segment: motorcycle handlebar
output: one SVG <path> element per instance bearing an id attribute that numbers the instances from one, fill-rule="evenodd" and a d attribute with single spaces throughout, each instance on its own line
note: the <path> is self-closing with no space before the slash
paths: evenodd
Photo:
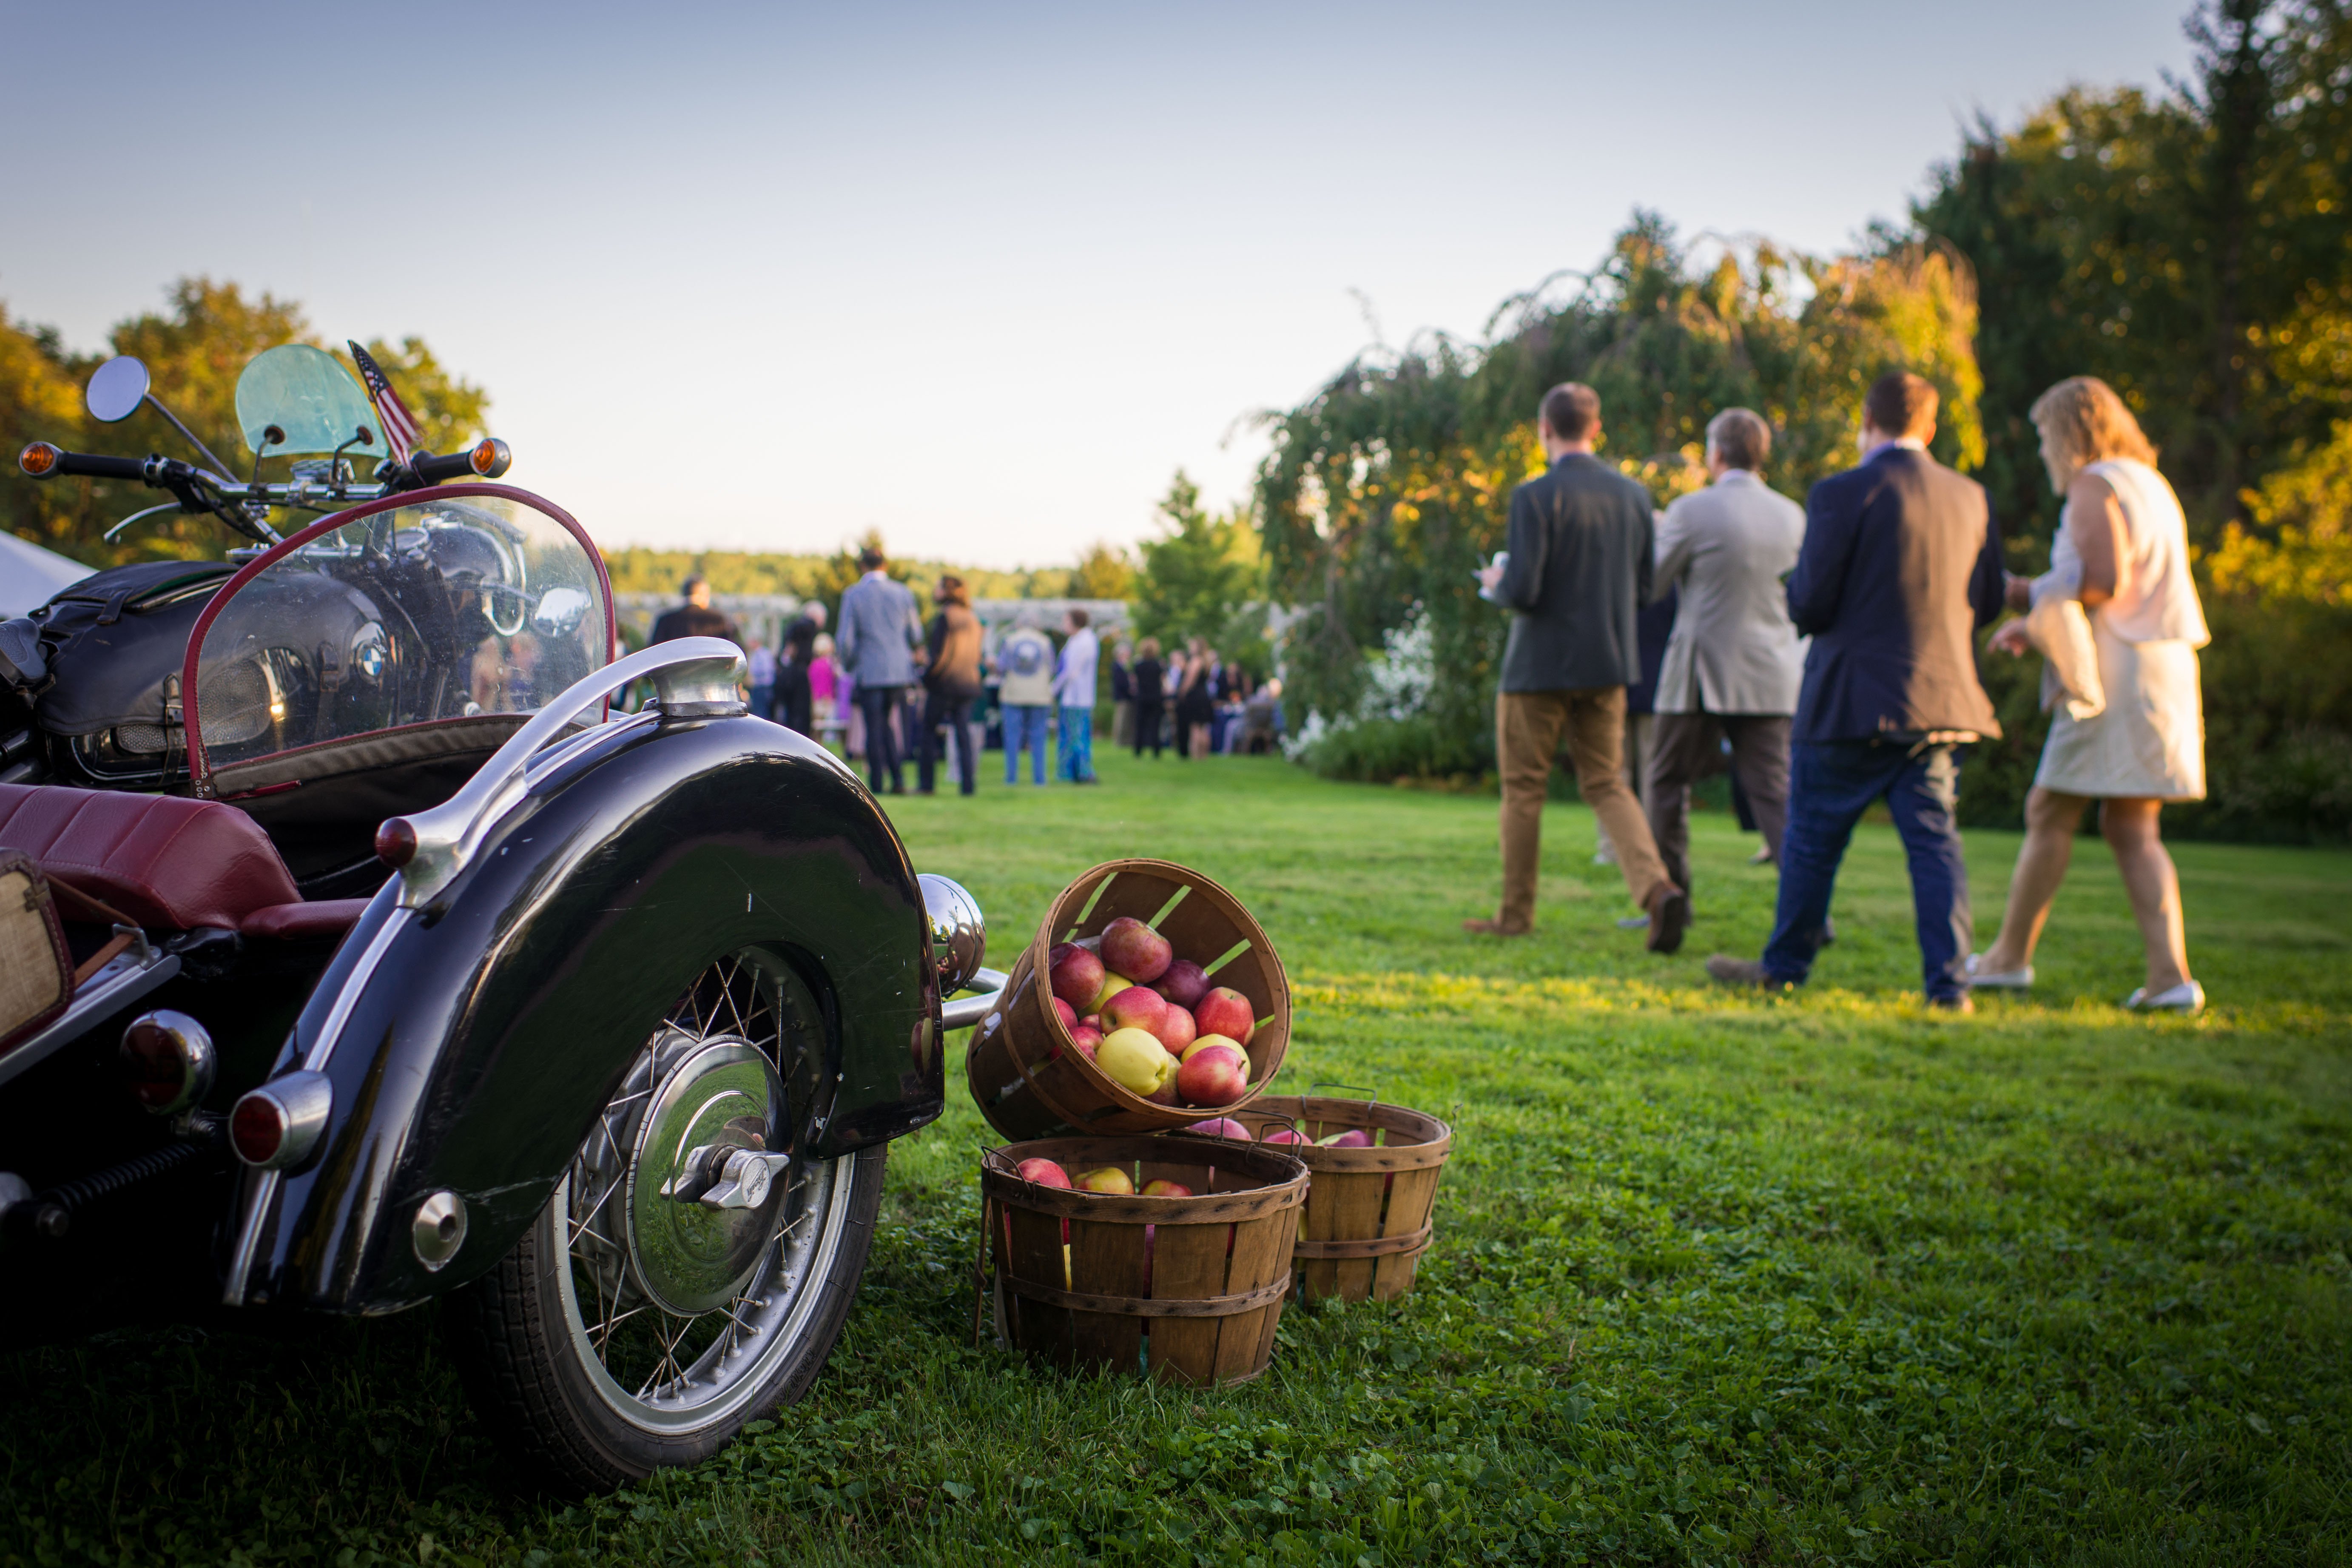
<path id="1" fill-rule="evenodd" d="M 65 451 L 46 442 L 35 442 L 24 448 L 19 457 L 20 469 L 31 478 L 45 479 L 60 475 L 144 482 L 148 481 L 148 460 Z"/>

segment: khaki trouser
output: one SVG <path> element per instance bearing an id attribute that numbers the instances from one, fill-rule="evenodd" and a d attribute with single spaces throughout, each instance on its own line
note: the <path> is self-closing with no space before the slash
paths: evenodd
<path id="1" fill-rule="evenodd" d="M 1654 889 L 1667 880 L 1642 807 L 1622 774 L 1625 688 L 1616 686 L 1584 689 L 1498 693 L 1496 715 L 1497 749 L 1502 795 L 1500 832 L 1504 888 L 1497 921 L 1506 931 L 1525 931 L 1532 926 L 1539 865 L 1541 816 L 1551 767 L 1564 737 L 1581 795 L 1614 842 L 1626 888 L 1637 902 L 1645 904 Z"/>

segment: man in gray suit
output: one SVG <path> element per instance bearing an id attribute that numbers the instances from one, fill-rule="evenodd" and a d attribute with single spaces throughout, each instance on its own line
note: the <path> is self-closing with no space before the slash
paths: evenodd
<path id="1" fill-rule="evenodd" d="M 887 575 L 881 552 L 867 546 L 858 557 L 864 575 L 843 594 L 835 647 L 843 666 L 855 681 L 856 697 L 863 714 L 870 788 L 877 795 L 884 792 L 887 774 L 888 794 L 903 795 L 902 758 L 895 724 L 907 688 L 917 680 L 918 654 L 924 642 L 919 605 L 911 590 Z"/>
<path id="2" fill-rule="evenodd" d="M 1549 391 L 1538 410 L 1538 431 L 1550 471 L 1517 488 L 1511 500 L 1507 563 L 1480 573 L 1487 595 L 1513 610 L 1498 691 L 1496 727 L 1501 787 L 1502 904 L 1496 917 L 1465 922 L 1473 932 L 1515 937 L 1531 931 L 1537 890 L 1542 811 L 1554 757 L 1565 737 L 1583 799 L 1605 826 L 1630 894 L 1649 912 L 1647 946 L 1655 952 L 1676 952 L 1689 921 L 1687 898 L 1664 869 L 1638 801 L 1620 773 L 1627 686 L 1641 676 L 1636 607 L 1649 594 L 1653 567 L 1653 514 L 1648 492 L 1593 455 L 1601 429 L 1600 399 L 1590 387 L 1569 382 Z"/>
<path id="3" fill-rule="evenodd" d="M 1787 813 L 1790 724 L 1803 675 L 1803 646 L 1788 614 L 1783 578 L 1795 565 L 1804 535 L 1804 512 L 1797 503 L 1769 489 L 1758 476 L 1770 447 L 1770 427 L 1754 411 L 1734 407 L 1719 412 L 1707 426 L 1706 454 L 1711 486 L 1671 503 L 1659 527 L 1653 598 L 1680 590 L 1680 602 L 1659 680 L 1646 790 L 1647 818 L 1668 877 L 1690 891 L 1687 811 L 1690 784 L 1717 770 L 1724 740 L 1730 742 L 1734 768 L 1773 859 L 1778 859 Z"/>

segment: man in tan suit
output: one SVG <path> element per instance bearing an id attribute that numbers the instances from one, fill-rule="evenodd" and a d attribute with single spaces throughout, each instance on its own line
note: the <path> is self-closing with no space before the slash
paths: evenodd
<path id="1" fill-rule="evenodd" d="M 1706 432 L 1710 488 L 1675 500 L 1660 522 L 1651 594 L 1654 601 L 1678 588 L 1681 601 L 1658 680 L 1645 803 L 1652 833 L 1668 878 L 1678 887 L 1690 889 L 1687 812 L 1690 784 L 1717 770 L 1724 740 L 1730 742 L 1734 767 L 1772 857 L 1777 860 L 1787 816 L 1791 717 L 1802 681 L 1804 647 L 1789 616 L 1783 577 L 1797 563 L 1806 524 L 1802 507 L 1768 488 L 1758 476 L 1771 445 L 1769 427 L 1757 413 L 1735 406 L 1715 416 Z"/>

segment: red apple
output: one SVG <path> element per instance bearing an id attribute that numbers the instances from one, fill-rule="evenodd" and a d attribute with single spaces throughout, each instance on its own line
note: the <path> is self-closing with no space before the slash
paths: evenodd
<path id="1" fill-rule="evenodd" d="M 1194 1008 L 1209 988 L 1206 975 L 1200 966 L 1189 960 L 1173 961 L 1153 984 L 1154 988 L 1173 1004 L 1190 1009 Z"/>
<path id="2" fill-rule="evenodd" d="M 1066 1029 L 1074 1027 L 1077 1021 L 1077 1016 L 1072 1005 L 1058 995 L 1051 998 L 1054 1009 L 1063 1026 Z"/>
<path id="3" fill-rule="evenodd" d="M 1141 984 L 1160 978 L 1173 959 L 1172 948 L 1165 938 L 1140 921 L 1129 917 L 1120 917 L 1111 921 L 1101 933 L 1100 949 L 1103 963 Z"/>
<path id="4" fill-rule="evenodd" d="M 1286 1125 L 1275 1124 L 1267 1126 L 1258 1141 L 1276 1145 L 1305 1145 L 1310 1142 L 1304 1134 Z"/>
<path id="5" fill-rule="evenodd" d="M 1150 1102 L 1166 1106 L 1174 1107 L 1181 1103 L 1175 1079 L 1171 1077 L 1157 1089 L 1144 1097 Z"/>
<path id="6" fill-rule="evenodd" d="M 1110 998 L 1102 1010 L 1103 1019 L 1112 1031 L 1127 1028 L 1142 1028 L 1159 1037 L 1169 1010 L 1169 1004 L 1155 992 L 1139 985 L 1132 985 Z"/>
<path id="7" fill-rule="evenodd" d="M 1244 995 L 1229 988 L 1220 987 L 1209 991 L 1193 1010 L 1198 1031 L 1203 1035 L 1222 1035 L 1245 1047 L 1256 1027 L 1252 1005 Z"/>
<path id="8" fill-rule="evenodd" d="M 1067 1189 L 1073 1185 L 1065 1169 L 1055 1162 L 1043 1158 L 1032 1158 L 1020 1162 L 1017 1172 L 1024 1180 L 1041 1186 Z"/>
<path id="9" fill-rule="evenodd" d="M 1103 1037 L 1101 1030 L 1081 1023 L 1071 1030 L 1071 1037 L 1076 1048 L 1090 1060 L 1095 1058 L 1097 1050 Z"/>
<path id="10" fill-rule="evenodd" d="M 1370 1133 L 1361 1129 L 1349 1129 L 1336 1134 L 1329 1135 L 1318 1141 L 1320 1146 L 1338 1149 L 1368 1148 L 1373 1146 Z"/>
<path id="11" fill-rule="evenodd" d="M 1049 961 L 1049 985 L 1055 996 L 1076 1009 L 1090 1009 L 1095 996 L 1102 984 L 1105 966 L 1098 954 L 1072 943 L 1062 943 L 1053 949 Z"/>
<path id="12" fill-rule="evenodd" d="M 1132 1195 L 1135 1191 L 1131 1178 L 1126 1171 L 1117 1166 L 1104 1166 L 1082 1173 L 1077 1176 L 1076 1185 L 1080 1190 L 1115 1195 Z"/>
<path id="13" fill-rule="evenodd" d="M 1166 1014 L 1161 1026 L 1154 1031 L 1165 1047 L 1172 1054 L 1181 1058 L 1196 1039 L 1197 1030 L 1193 1016 L 1183 1007 L 1171 1003 L 1167 1005 Z"/>
<path id="14" fill-rule="evenodd" d="M 1187 1185 L 1169 1179 L 1160 1178 L 1147 1182 L 1142 1190 L 1142 1195 L 1178 1197 L 1192 1196 L 1192 1190 Z"/>
<path id="15" fill-rule="evenodd" d="M 1244 1125 L 1232 1119 L 1220 1117 L 1195 1122 L 1186 1131 L 1199 1135 L 1241 1141 L 1250 1141 L 1250 1133 Z"/>
<path id="16" fill-rule="evenodd" d="M 1242 1099 L 1247 1091 L 1249 1062 L 1240 1049 L 1228 1046 L 1214 1046 L 1192 1053 L 1181 1064 L 1176 1078 L 1177 1092 L 1186 1102 L 1199 1106 L 1226 1106 Z"/>
<path id="17" fill-rule="evenodd" d="M 1090 1012 L 1077 1019 L 1077 1026 L 1095 1028 L 1101 1032 L 1103 1027 L 1100 1014 L 1097 1012 Z"/>

